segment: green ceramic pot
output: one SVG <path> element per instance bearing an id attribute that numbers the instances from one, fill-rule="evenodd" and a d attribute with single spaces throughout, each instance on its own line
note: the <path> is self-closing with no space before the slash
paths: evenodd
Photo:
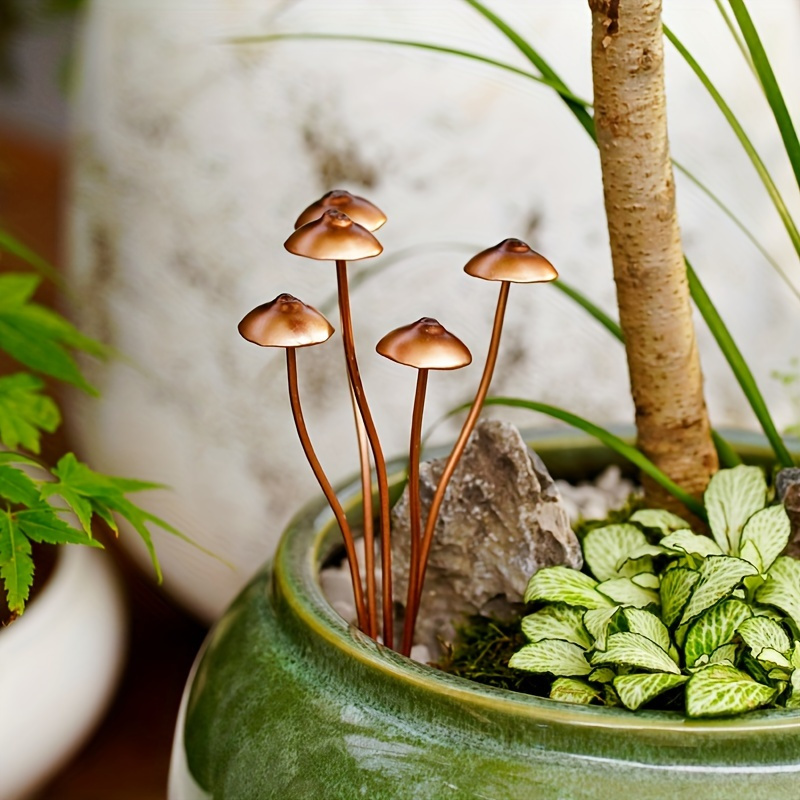
<path id="1" fill-rule="evenodd" d="M 332 516 L 320 500 L 302 510 L 286 531 L 273 562 L 254 579 L 211 632 L 189 680 L 178 723 L 170 781 L 170 800 L 231 800 L 368 798 L 372 800 L 479 798 L 497 800 L 649 800 L 657 798 L 708 800 L 800 798 L 800 713 L 758 712 L 733 720 L 690 722 L 675 714 L 575 706 L 483 686 L 424 667 L 378 645 L 345 623 L 323 598 L 316 574 L 334 543 Z M 532 443 L 556 476 L 581 477 L 614 459 L 589 438 L 561 435 L 538 438 Z M 749 461 L 765 461 L 768 455 L 758 443 L 740 436 L 736 444 Z"/>

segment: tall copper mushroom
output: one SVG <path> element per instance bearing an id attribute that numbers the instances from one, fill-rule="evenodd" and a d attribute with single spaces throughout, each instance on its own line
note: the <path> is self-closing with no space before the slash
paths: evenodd
<path id="1" fill-rule="evenodd" d="M 313 448 L 305 424 L 300 402 L 297 376 L 296 348 L 324 343 L 335 331 L 322 314 L 291 295 L 284 293 L 268 303 L 260 305 L 248 313 L 239 324 L 238 329 L 243 338 L 262 347 L 280 347 L 286 349 L 288 381 L 291 407 L 298 434 L 306 456 L 339 525 L 343 537 L 350 570 L 359 627 L 366 631 L 367 617 L 353 536 L 345 514 L 332 487 L 325 474 Z"/>
<path id="2" fill-rule="evenodd" d="M 519 239 L 510 238 L 477 254 L 465 265 L 464 270 L 467 274 L 486 280 L 501 282 L 487 359 L 479 386 L 466 420 L 445 466 L 432 501 L 421 545 L 419 576 L 413 606 L 405 611 L 413 632 L 419 607 L 427 563 L 439 511 L 448 485 L 478 419 L 490 385 L 497 358 L 504 317 L 511 283 L 536 283 L 553 281 L 558 277 L 558 273 L 550 262 Z"/>
<path id="3" fill-rule="evenodd" d="M 302 212 L 295 223 L 295 229 L 315 220 L 322 216 L 325 211 L 333 209 L 345 214 L 358 224 L 372 232 L 380 228 L 387 220 L 386 215 L 376 206 L 369 201 L 362 197 L 354 195 L 345 190 L 332 190 L 310 205 Z"/>
<path id="4" fill-rule="evenodd" d="M 419 574 L 421 535 L 421 508 L 419 490 L 419 467 L 422 423 L 428 374 L 430 369 L 451 370 L 467 366 L 472 360 L 469 350 L 459 339 L 448 331 L 435 319 L 424 317 L 413 323 L 391 331 L 380 340 L 376 348 L 378 353 L 398 363 L 416 368 L 418 372 L 411 428 L 409 462 L 409 506 L 411 554 L 409 568 L 407 608 L 411 607 L 417 592 L 417 583 Z M 404 627 L 401 654 L 409 655 L 412 647 L 413 629 L 407 617 Z"/>
<path id="5" fill-rule="evenodd" d="M 389 647 L 393 647 L 393 611 L 391 577 L 390 516 L 389 491 L 385 460 L 361 379 L 356 356 L 349 297 L 346 262 L 376 256 L 382 252 L 382 247 L 376 238 L 364 227 L 354 222 L 346 215 L 334 209 L 329 209 L 318 219 L 299 227 L 285 242 L 286 249 L 294 254 L 320 260 L 332 260 L 336 262 L 338 297 L 343 339 L 349 379 L 373 454 L 379 491 L 382 577 L 383 640 Z M 376 635 L 376 620 L 373 612 L 371 618 L 370 635 Z M 370 542 L 365 540 L 367 558 L 370 557 Z M 368 565 L 367 578 L 374 581 L 374 576 Z M 368 596 L 372 585 L 368 583 Z"/>

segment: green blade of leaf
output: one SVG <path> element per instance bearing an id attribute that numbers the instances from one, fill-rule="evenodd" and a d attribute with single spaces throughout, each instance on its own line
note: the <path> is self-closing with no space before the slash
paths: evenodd
<path id="1" fill-rule="evenodd" d="M 583 550 L 584 560 L 595 578 L 602 581 L 618 576 L 618 566 L 630 557 L 630 554 L 638 548 L 648 544 L 646 538 L 640 529 L 633 525 L 627 524 L 615 524 L 594 529 L 587 534 L 583 541 Z"/>
<path id="2" fill-rule="evenodd" d="M 599 700 L 601 696 L 599 692 L 584 681 L 572 678 L 565 678 L 561 677 L 554 680 L 551 686 L 550 693 L 550 699 L 565 702 L 587 705 L 594 701 Z"/>
<path id="3" fill-rule="evenodd" d="M 630 710 L 634 711 L 667 691 L 683 684 L 689 679 L 684 675 L 668 673 L 651 673 L 649 674 L 636 674 L 616 677 L 613 683 L 615 689 L 623 704 Z"/>
<path id="4" fill-rule="evenodd" d="M 22 534 L 16 521 L 10 513 L 0 514 L 0 577 L 5 587 L 7 606 L 13 614 L 21 615 L 24 611 L 33 581 L 34 565 L 31 556 L 31 546 L 29 540 Z"/>
<path id="5" fill-rule="evenodd" d="M 700 578 L 699 572 L 683 567 L 669 569 L 662 577 L 660 588 L 660 594 L 662 610 L 662 619 L 669 628 L 679 619 L 682 611 L 689 599 L 696 584 Z"/>
<path id="6" fill-rule="evenodd" d="M 695 673 L 686 684 L 686 712 L 689 717 L 700 718 L 727 716 L 743 713 L 770 704 L 775 698 L 778 692 L 771 687 L 757 683 L 747 674 L 733 667 L 725 665 L 711 665 Z"/>
<path id="7" fill-rule="evenodd" d="M 747 576 L 757 574 L 757 570 L 748 562 L 741 559 L 725 556 L 709 556 L 703 562 L 699 570 L 700 578 L 695 587 L 683 613 L 680 624 L 683 625 L 689 622 L 733 592 Z"/>
<path id="8" fill-rule="evenodd" d="M 788 635 L 782 625 L 775 620 L 759 616 L 753 616 L 743 621 L 738 628 L 738 633 L 752 652 L 754 657 L 758 658 L 759 654 L 766 649 L 772 649 L 782 653 L 788 653 L 792 646 Z"/>
<path id="9" fill-rule="evenodd" d="M 74 528 L 58 517 L 55 509 L 45 506 L 19 512 L 15 515 L 20 528 L 29 539 L 33 541 L 55 545 L 66 544 L 74 544 L 103 549 L 103 545 L 83 532 Z"/>
<path id="10" fill-rule="evenodd" d="M 626 605 L 642 608 L 660 603 L 660 598 L 658 592 L 638 585 L 631 578 L 614 578 L 600 583 L 597 587 L 597 591 L 609 597 L 615 604 Z"/>
<path id="11" fill-rule="evenodd" d="M 719 648 L 732 642 L 740 625 L 753 615 L 748 604 L 738 599 L 727 599 L 713 606 L 697 617 L 689 627 L 684 645 L 685 662 L 687 667 L 693 667 L 699 658 L 704 655 L 709 657 Z"/>
<path id="12" fill-rule="evenodd" d="M 651 640 L 668 653 L 672 645 L 669 632 L 665 625 L 654 613 L 637 608 L 626 608 L 623 612 L 630 632 L 640 634 Z"/>
<path id="13" fill-rule="evenodd" d="M 737 452 L 716 430 L 712 429 L 711 432 L 713 442 L 715 446 L 720 464 L 721 468 L 731 468 L 739 465 L 743 463 Z M 800 293 L 797 294 L 800 298 Z"/>
<path id="14" fill-rule="evenodd" d="M 543 639 L 556 639 L 571 642 L 586 649 L 591 648 L 593 641 L 583 624 L 583 614 L 580 610 L 573 607 L 562 605 L 550 605 L 533 614 L 527 616 L 522 619 L 521 626 L 523 633 L 529 641 L 534 643 Z"/>
<path id="15" fill-rule="evenodd" d="M 58 407 L 52 399 L 40 393 L 45 384 L 38 378 L 26 373 L 18 373 L 10 376 L 0 377 L 0 444 L 10 449 L 15 449 L 19 446 L 38 454 L 42 432 L 52 433 L 58 428 L 61 418 Z"/>
<path id="16" fill-rule="evenodd" d="M 757 591 L 756 598 L 760 603 L 773 606 L 781 610 L 794 621 L 795 625 L 800 629 L 800 561 L 790 557 L 778 557 L 769 571 L 765 584 Z"/>
<path id="17" fill-rule="evenodd" d="M 35 269 L 41 274 L 63 288 L 64 284 L 63 279 L 55 268 L 20 240 L 5 230 L 0 229 L 0 250 L 14 256 Z"/>
<path id="18" fill-rule="evenodd" d="M 759 571 L 764 572 L 768 571 L 776 559 L 784 550 L 788 544 L 791 533 L 791 523 L 783 505 L 779 504 L 756 512 L 746 523 L 742 531 L 741 546 L 743 552 L 746 544 L 751 543 L 756 547 L 761 560 Z"/>
<path id="19" fill-rule="evenodd" d="M 524 646 L 509 659 L 509 667 L 537 673 L 549 673 L 559 676 L 571 677 L 587 675 L 593 670 L 586 659 L 582 648 L 572 643 L 560 640 L 543 640 Z"/>
<path id="20" fill-rule="evenodd" d="M 722 3 L 722 0 L 714 0 L 716 6 L 737 46 L 746 62 L 756 78 L 758 79 L 758 74 L 756 70 L 746 46 L 737 29 L 728 15 Z"/>
<path id="21" fill-rule="evenodd" d="M 742 530 L 749 518 L 766 506 L 767 492 L 767 483 L 763 472 L 759 467 L 739 466 L 732 469 L 719 471 L 711 478 L 704 496 L 710 527 L 715 540 L 722 551 L 730 555 L 737 555 Z"/>
<path id="22" fill-rule="evenodd" d="M 16 310 L 23 306 L 30 301 L 42 281 L 37 276 L 26 273 L 12 273 L 0 274 L 0 311 Z"/>
<path id="23" fill-rule="evenodd" d="M 680 669 L 668 653 L 648 638 L 638 633 L 626 632 L 620 632 L 609 636 L 606 650 L 594 653 L 591 660 L 593 665 L 604 664 L 613 664 L 630 666 L 654 672 L 680 674 Z"/>
<path id="24" fill-rule="evenodd" d="M 571 568 L 560 566 L 541 569 L 533 575 L 527 586 L 524 598 L 526 603 L 541 601 L 565 604 L 590 609 L 609 607 L 613 604 L 603 595 L 596 591 L 597 582 L 587 575 Z"/>
<path id="25" fill-rule="evenodd" d="M 37 504 L 40 498 L 39 490 L 36 484 L 21 470 L 8 465 L 0 465 L 0 496 L 13 503 L 29 506 Z"/>
<path id="26" fill-rule="evenodd" d="M 551 284 L 576 303 L 586 311 L 610 333 L 623 344 L 624 338 L 620 325 L 584 294 L 560 278 Z"/>

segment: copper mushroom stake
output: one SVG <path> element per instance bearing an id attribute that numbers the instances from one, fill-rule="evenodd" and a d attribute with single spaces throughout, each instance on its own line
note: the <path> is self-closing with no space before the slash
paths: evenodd
<path id="1" fill-rule="evenodd" d="M 354 222 L 346 214 L 330 208 L 318 219 L 299 227 L 285 242 L 286 249 L 291 253 L 319 260 L 334 260 L 336 265 L 339 308 L 349 380 L 373 455 L 379 491 L 383 588 L 383 641 L 390 647 L 394 646 L 391 574 L 390 519 L 390 502 L 385 460 L 360 376 L 356 355 L 350 308 L 346 264 L 346 260 L 358 260 L 379 255 L 383 248 L 375 237 L 364 227 Z M 374 596 L 374 566 L 371 570 L 372 544 L 366 537 L 369 529 L 365 528 L 365 537 L 370 625 L 369 632 L 373 637 L 377 635 L 377 625 Z M 365 473 L 362 456 L 362 479 Z"/>
<path id="2" fill-rule="evenodd" d="M 409 464 L 409 508 L 411 543 L 407 608 L 411 607 L 418 590 L 417 586 L 419 574 L 421 535 L 421 508 L 419 492 L 419 467 L 422 423 L 428 374 L 429 369 L 444 370 L 453 370 L 469 365 L 472 359 L 469 349 L 459 339 L 449 332 L 435 319 L 424 317 L 414 323 L 394 330 L 382 338 L 375 349 L 379 354 L 398 363 L 416 368 L 418 372 L 411 428 Z M 407 617 L 404 627 L 401 654 L 410 655 L 413 636 L 413 627 Z"/>
<path id="3" fill-rule="evenodd" d="M 465 265 L 464 270 L 468 274 L 482 279 L 501 282 L 500 290 L 486 363 L 476 395 L 464 424 L 444 469 L 432 501 L 421 545 L 419 575 L 417 590 L 412 607 L 406 610 L 407 623 L 413 631 L 419 608 L 427 563 L 439 511 L 448 485 L 477 421 L 487 395 L 496 363 L 504 317 L 511 283 L 536 283 L 553 281 L 558 277 L 558 273 L 550 262 L 519 239 L 510 238 L 476 255 Z"/>
<path id="4" fill-rule="evenodd" d="M 334 330 L 325 317 L 317 311 L 291 295 L 283 293 L 268 303 L 258 306 L 247 314 L 239 324 L 238 330 L 245 339 L 263 347 L 280 347 L 286 349 L 289 392 L 291 407 L 298 434 L 306 456 L 339 525 L 343 537 L 349 565 L 359 626 L 362 630 L 366 630 L 367 617 L 353 536 L 342 507 L 322 468 L 311 443 L 304 420 L 300 403 L 295 352 L 297 348 L 323 343 L 330 338 Z"/>

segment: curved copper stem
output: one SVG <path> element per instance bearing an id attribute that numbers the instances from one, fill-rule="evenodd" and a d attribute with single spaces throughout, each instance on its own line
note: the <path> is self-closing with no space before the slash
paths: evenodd
<path id="1" fill-rule="evenodd" d="M 349 292 L 345 260 L 336 260 L 339 309 L 349 378 L 372 451 L 376 472 L 379 492 L 382 580 L 383 642 L 390 648 L 394 647 L 393 628 L 393 613 L 391 559 L 390 506 L 387 471 L 384 457 L 378 436 L 367 401 L 356 358 L 349 299 Z"/>
<path id="2" fill-rule="evenodd" d="M 303 449 L 320 486 L 334 514 L 342 534 L 350 570 L 359 628 L 367 630 L 367 617 L 353 536 L 344 512 L 333 489 L 324 472 L 312 446 L 304 420 L 300 403 L 295 348 L 286 348 L 289 391 L 291 407 L 296 427 Z"/>
<path id="3" fill-rule="evenodd" d="M 442 473 L 430 507 L 421 546 L 417 588 L 412 607 L 406 609 L 406 623 L 413 633 L 419 609 L 428 559 L 438 516 L 446 490 L 480 414 L 490 385 L 497 359 L 504 317 L 507 304 L 510 282 L 503 281 L 500 288 L 487 359 L 478 389 L 469 413 Z"/>
<path id="4" fill-rule="evenodd" d="M 418 591 L 417 586 L 419 575 L 421 535 L 421 508 L 419 488 L 419 472 L 422 424 L 428 373 L 428 369 L 420 369 L 418 373 L 412 419 L 408 472 L 410 535 L 410 557 L 407 600 L 407 608 L 411 607 Z M 413 628 L 407 616 L 404 624 L 401 654 L 409 656 L 413 643 Z"/>
<path id="5" fill-rule="evenodd" d="M 363 521 L 363 537 L 365 549 L 365 572 L 366 570 L 368 635 L 374 639 L 377 639 L 377 627 L 378 623 L 374 557 L 374 514 L 372 498 L 372 483 L 369 450 L 369 445 L 363 421 L 360 415 L 352 385 L 350 385 L 351 400 L 354 416 L 358 443 L 361 474 Z"/>

